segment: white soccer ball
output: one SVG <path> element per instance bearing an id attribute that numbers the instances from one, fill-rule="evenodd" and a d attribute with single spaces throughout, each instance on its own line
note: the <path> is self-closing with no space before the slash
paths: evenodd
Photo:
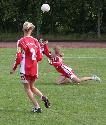
<path id="1" fill-rule="evenodd" d="M 50 11 L 50 8 L 49 4 L 43 4 L 41 7 L 41 9 L 43 12 L 47 12 Z"/>

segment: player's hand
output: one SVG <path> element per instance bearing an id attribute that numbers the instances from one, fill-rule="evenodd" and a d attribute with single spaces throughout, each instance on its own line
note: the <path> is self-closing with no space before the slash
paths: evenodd
<path id="1" fill-rule="evenodd" d="M 48 59 L 49 64 L 50 63 L 50 59 Z"/>
<path id="2" fill-rule="evenodd" d="M 42 43 L 47 44 L 48 44 L 48 40 L 46 40 Z"/>
<path id="3" fill-rule="evenodd" d="M 14 74 L 15 71 L 12 69 L 10 72 L 10 74 Z"/>
<path id="4" fill-rule="evenodd" d="M 48 61 L 51 66 L 52 64 L 52 62 L 49 58 Z"/>

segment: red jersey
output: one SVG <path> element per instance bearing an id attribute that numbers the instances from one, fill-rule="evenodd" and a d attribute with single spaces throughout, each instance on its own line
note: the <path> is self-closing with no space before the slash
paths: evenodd
<path id="1" fill-rule="evenodd" d="M 48 45 L 43 43 L 40 43 L 41 50 L 43 54 L 44 54 L 49 58 L 51 58 L 51 53 L 48 48 Z"/>
<path id="2" fill-rule="evenodd" d="M 50 58 L 51 62 L 51 65 L 53 65 L 57 71 L 63 75 L 64 76 L 68 78 L 72 78 L 71 79 L 75 76 L 74 72 L 71 68 L 67 66 L 63 63 L 63 59 L 61 57 L 57 56 L 53 58 L 52 57 Z"/>
<path id="3" fill-rule="evenodd" d="M 42 58 L 42 55 L 40 47 L 38 40 L 30 36 L 26 37 L 28 36 L 24 37 L 19 40 L 18 39 L 17 46 L 18 48 L 19 46 L 22 50 L 22 60 L 20 62 L 20 73 L 22 73 L 26 75 L 34 76 L 38 76 L 38 60 L 39 62 Z"/>

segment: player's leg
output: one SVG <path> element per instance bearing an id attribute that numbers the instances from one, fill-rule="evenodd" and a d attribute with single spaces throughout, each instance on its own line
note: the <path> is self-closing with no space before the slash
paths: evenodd
<path id="1" fill-rule="evenodd" d="M 41 91 L 35 87 L 34 82 L 30 82 L 30 88 L 33 93 L 40 97 L 43 102 L 44 100 L 45 107 L 48 108 L 50 107 L 50 103 L 47 97 L 43 95 Z"/>
<path id="2" fill-rule="evenodd" d="M 20 73 L 21 82 L 23 83 L 25 91 L 30 100 L 33 104 L 35 108 L 33 109 L 37 109 L 33 111 L 39 113 L 41 112 L 41 111 L 40 107 L 37 101 L 34 96 L 32 91 L 30 87 L 30 77 L 22 73 Z M 33 81 L 34 83 L 34 80 Z"/>
<path id="3" fill-rule="evenodd" d="M 80 83 L 84 81 L 92 80 L 99 81 L 100 83 L 100 78 L 95 75 L 94 76 L 88 77 L 83 77 L 79 78 L 76 76 L 73 77 L 72 80 L 77 83 L 79 84 Z"/>
<path id="4" fill-rule="evenodd" d="M 43 95 L 41 91 L 35 87 L 34 82 L 30 82 L 30 88 L 32 92 L 38 96 L 42 97 Z"/>
<path id="5" fill-rule="evenodd" d="M 73 83 L 71 79 L 67 78 L 66 77 L 63 83 Z"/>
<path id="6" fill-rule="evenodd" d="M 33 93 L 30 88 L 30 83 L 24 83 L 24 87 L 25 91 L 27 94 L 27 95 L 33 104 L 35 108 L 34 112 L 40 113 L 41 111 L 41 109 L 38 103 L 33 94 Z"/>
<path id="7" fill-rule="evenodd" d="M 61 84 L 65 84 L 72 83 L 72 80 L 68 78 L 64 77 L 66 76 L 61 75 L 57 80 L 56 83 L 60 85 Z"/>
<path id="8" fill-rule="evenodd" d="M 76 83 L 80 83 L 84 81 L 92 80 L 92 77 L 83 77 L 79 78 L 76 76 L 75 76 L 71 79 Z"/>
<path id="9" fill-rule="evenodd" d="M 56 81 L 57 84 L 62 84 L 65 79 L 65 76 L 61 75 L 63 76 L 59 76 Z"/>
<path id="10" fill-rule="evenodd" d="M 71 79 L 73 83 L 74 82 L 78 84 L 84 81 L 92 80 L 99 81 L 100 83 L 100 78 L 95 75 L 94 75 L 90 77 L 84 77 L 78 78 L 76 74 L 75 74 L 73 70 L 65 65 L 62 66 L 63 71 L 62 69 L 60 73 L 64 75 L 62 76 L 64 76 Z M 64 80 L 64 79 L 63 78 L 63 80 Z"/>
<path id="11" fill-rule="evenodd" d="M 66 75 L 65 76 L 69 77 L 72 81 L 78 84 L 84 81 L 92 80 L 99 81 L 100 83 L 100 78 L 95 75 L 94 75 L 90 77 L 84 77 L 78 78 L 77 76 L 72 69 L 66 66 L 62 67 L 66 70 L 63 70 L 66 72 L 62 72 Z"/>

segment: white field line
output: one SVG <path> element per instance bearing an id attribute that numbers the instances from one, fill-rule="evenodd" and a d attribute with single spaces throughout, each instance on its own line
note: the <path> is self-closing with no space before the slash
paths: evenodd
<path id="1" fill-rule="evenodd" d="M 78 56 L 80 57 L 65 57 L 63 58 L 72 59 L 106 59 L 106 57 L 85 57 L 87 56 L 82 57 Z"/>

